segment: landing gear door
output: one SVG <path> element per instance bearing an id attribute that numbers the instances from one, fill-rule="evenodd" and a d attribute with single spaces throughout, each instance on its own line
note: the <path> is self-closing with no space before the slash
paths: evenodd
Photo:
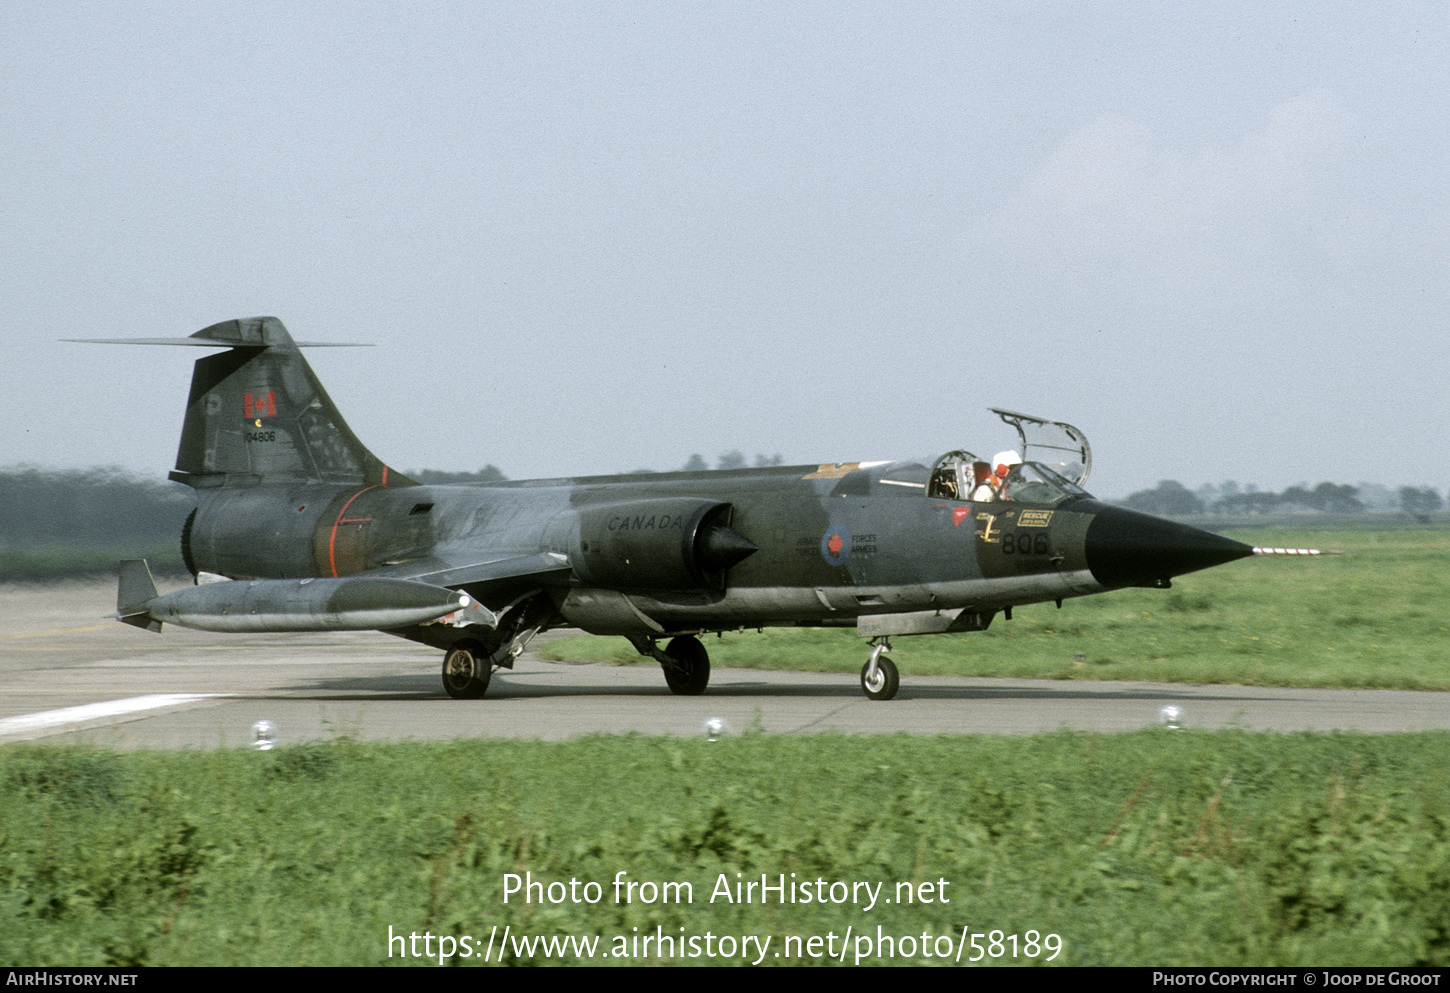
<path id="1" fill-rule="evenodd" d="M 1092 463 L 1089 443 L 1081 431 L 1067 423 L 1049 421 L 1027 415 L 995 408 L 990 409 L 1003 420 L 1015 428 L 1021 442 L 1021 454 L 1024 461 L 1036 461 L 1044 464 L 1081 487 L 1088 478 Z"/>

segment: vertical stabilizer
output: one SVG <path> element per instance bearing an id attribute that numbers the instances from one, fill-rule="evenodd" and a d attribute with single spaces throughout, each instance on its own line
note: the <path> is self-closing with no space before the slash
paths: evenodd
<path id="1" fill-rule="evenodd" d="M 409 485 L 413 481 L 384 465 L 352 433 L 280 320 L 271 316 L 221 322 L 192 335 L 189 343 L 230 346 L 228 350 L 196 361 L 176 466 L 170 478 L 191 485 L 217 485 L 229 482 L 289 482 L 314 481 L 361 485 Z"/>

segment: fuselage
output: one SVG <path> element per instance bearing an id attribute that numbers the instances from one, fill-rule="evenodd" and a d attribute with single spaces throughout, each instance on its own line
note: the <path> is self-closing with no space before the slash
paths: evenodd
<path id="1" fill-rule="evenodd" d="M 1099 520 L 1157 520 L 1105 505 L 1078 491 L 1038 493 L 1048 499 L 962 500 L 930 493 L 927 461 L 893 462 L 541 480 L 485 485 L 389 486 L 281 485 L 203 489 L 185 541 L 193 568 L 235 579 L 415 575 L 422 560 L 455 567 L 551 552 L 568 560 L 569 575 L 555 575 L 547 588 L 564 622 L 600 634 L 727 629 L 782 624 L 850 624 L 859 616 L 958 609 L 990 613 L 1011 606 L 1081 596 L 1124 585 L 1152 585 L 1186 569 L 1163 568 L 1163 576 L 1104 575 Z M 699 528 L 711 522 L 747 542 L 725 569 L 690 560 L 701 553 Z M 496 607 L 517 589 L 495 583 L 468 590 Z M 1218 541 L 1217 536 L 1161 522 Z"/>

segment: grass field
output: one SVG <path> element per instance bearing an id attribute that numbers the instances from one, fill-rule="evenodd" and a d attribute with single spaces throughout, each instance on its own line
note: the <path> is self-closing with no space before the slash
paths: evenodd
<path id="1" fill-rule="evenodd" d="M 847 963 L 935 962 L 967 932 L 1018 936 L 1016 960 L 1000 944 L 994 964 L 1041 964 L 1051 934 L 1062 942 L 1057 964 L 1450 964 L 1450 738 L 1441 734 L 1382 736 L 1153 731 L 1113 736 L 1059 733 L 1027 739 L 751 735 L 718 741 L 596 736 L 559 744 L 506 741 L 376 745 L 340 741 L 273 752 L 151 754 L 9 747 L 0 750 L 0 959 L 10 964 L 419 964 L 388 933 L 472 937 L 447 964 L 478 964 L 489 936 L 509 928 L 515 942 L 496 946 L 490 961 L 579 962 L 578 945 L 556 955 L 527 941 L 537 936 L 601 938 L 593 963 L 742 962 L 742 953 L 696 957 L 630 945 L 637 935 L 770 937 L 764 960 L 772 964 L 816 963 L 806 939 L 834 935 Z M 716 887 L 761 878 L 824 882 L 827 902 L 727 902 Z M 690 884 L 671 900 L 619 899 L 611 884 L 622 869 L 635 882 Z M 561 902 L 502 895 L 509 872 L 552 883 Z M 881 884 L 874 907 L 861 890 L 830 903 L 832 882 Z M 563 896 L 570 881 L 600 884 L 592 903 Z M 883 957 L 877 936 L 914 937 Z"/>
<path id="2" fill-rule="evenodd" d="M 478 740 L 439 744 L 361 744 L 348 738 L 271 752 L 116 753 L 72 748 L 0 747 L 0 961 L 17 965 L 281 965 L 466 964 L 519 963 L 943 964 L 943 948 L 995 964 L 1042 964 L 1060 939 L 1053 965 L 1450 965 L 1450 735 L 1269 734 L 1154 730 L 1118 736 L 1060 732 L 1028 738 L 804 735 L 694 740 L 595 736 L 562 743 Z M 1249 560 L 1180 579 L 1168 592 L 1134 590 L 1023 610 L 983 634 L 896 640 L 896 657 L 906 672 L 1444 688 L 1450 531 L 1442 529 L 1244 534 L 1256 544 L 1345 548 L 1342 558 Z M 845 631 L 770 630 L 709 641 L 717 664 L 857 671 L 865 644 Z M 717 888 L 766 878 L 843 886 L 841 902 L 727 902 Z M 622 638 L 558 641 L 569 657 L 634 659 Z M 533 902 L 502 898 L 507 876 L 527 874 L 547 886 Z M 617 900 L 614 879 L 655 884 L 654 899 Z M 674 938 L 680 944 L 639 946 L 641 936 Z"/>
<path id="3" fill-rule="evenodd" d="M 1450 689 L 1450 527 L 1417 527 L 1383 531 L 1351 530 L 1305 532 L 1275 529 L 1229 533 L 1258 546 L 1335 548 L 1346 555 L 1314 558 L 1259 557 L 1176 578 L 1170 591 L 1133 589 L 1066 601 L 1060 611 L 1050 604 L 1018 608 L 1010 622 L 999 615 L 986 633 L 895 638 L 893 657 L 906 678 L 913 674 L 1161 681 L 1290 686 Z M 856 673 L 866 659 L 865 643 L 850 630 L 769 628 L 707 640 L 713 664 L 724 666 Z M 643 661 L 624 639 L 580 636 L 546 644 L 540 655 L 557 660 Z"/>

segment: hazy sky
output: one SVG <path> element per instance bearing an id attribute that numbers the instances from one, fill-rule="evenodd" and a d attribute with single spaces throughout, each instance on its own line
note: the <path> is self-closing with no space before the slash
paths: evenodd
<path id="1" fill-rule="evenodd" d="M 357 435 L 397 467 L 471 470 L 493 462 L 512 478 L 676 467 L 733 449 L 807 462 L 906 457 L 964 447 L 990 455 L 1013 439 L 985 408 L 1003 406 L 1076 423 L 1094 443 L 1093 489 L 1111 497 L 1172 477 L 1191 486 L 1230 479 L 1276 489 L 1302 480 L 1450 486 L 1445 318 L 1450 308 L 1450 9 L 1441 4 L 930 4 L 834 3 L 86 4 L 9 0 L 0 19 L 0 291 L 6 313 L 0 382 L 11 415 L 0 439 L 0 465 L 116 465 L 159 478 L 172 466 L 195 350 L 62 344 L 67 336 L 184 335 L 229 317 L 276 314 L 299 339 L 374 342 L 375 348 L 307 353 Z"/>

